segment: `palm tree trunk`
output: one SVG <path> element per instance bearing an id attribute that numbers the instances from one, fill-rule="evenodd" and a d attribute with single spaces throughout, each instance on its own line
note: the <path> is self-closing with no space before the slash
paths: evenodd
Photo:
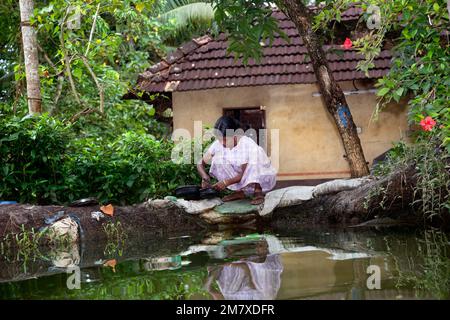
<path id="1" fill-rule="evenodd" d="M 21 20 L 21 26 L 23 46 L 27 89 L 27 97 L 29 110 L 29 114 L 41 113 L 41 98 L 39 74 L 38 48 L 37 47 L 37 38 L 35 29 L 30 25 L 30 18 L 33 13 L 34 5 L 33 0 L 19 0 Z"/>
<path id="2" fill-rule="evenodd" d="M 317 36 L 312 29 L 312 16 L 310 10 L 299 0 L 283 0 L 282 2 L 285 13 L 295 24 L 307 48 L 314 70 L 327 110 L 332 116 L 338 129 L 344 148 L 346 154 L 346 158 L 349 164 L 352 177 L 361 177 L 369 174 L 369 169 L 365 159 L 363 151 L 351 113 L 348 107 L 344 93 L 334 78 L 329 68 L 325 53 Z"/>
<path id="3" fill-rule="evenodd" d="M 447 3 L 447 8 L 449 15 L 449 19 L 450 17 L 450 0 L 448 0 Z"/>

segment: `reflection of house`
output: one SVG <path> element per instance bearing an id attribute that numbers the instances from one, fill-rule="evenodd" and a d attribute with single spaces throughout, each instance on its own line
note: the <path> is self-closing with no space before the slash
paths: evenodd
<path id="1" fill-rule="evenodd" d="M 290 43 L 286 43 L 282 38 L 276 37 L 272 45 L 265 48 L 261 63 L 251 61 L 247 67 L 226 54 L 227 42 L 223 34 L 214 39 L 208 36 L 192 40 L 140 75 L 137 87 L 147 93 L 165 93 L 172 101 L 174 129 L 184 128 L 194 135 L 194 121 L 202 121 L 203 125 L 213 125 L 216 119 L 223 114 L 231 115 L 241 120 L 245 128 L 279 129 L 279 180 L 315 179 L 349 177 L 349 168 L 344 156 L 344 150 L 332 118 L 327 112 L 321 99 L 312 66 L 308 61 L 306 48 L 303 44 L 293 23 L 281 12 L 275 10 L 274 15 L 279 21 L 279 25 L 290 38 Z M 384 49 L 374 62 L 375 68 L 370 71 L 370 78 L 354 70 L 360 57 L 352 49 L 339 54 L 329 52 L 327 56 L 334 76 L 344 90 L 359 133 L 367 160 L 371 162 L 376 157 L 391 147 L 391 143 L 404 137 L 407 129 L 405 105 L 394 105 L 382 114 L 378 122 L 368 123 L 377 103 L 374 91 L 374 80 L 386 74 L 389 70 L 391 53 Z M 354 8 L 342 15 L 343 24 L 356 22 L 360 14 Z M 263 137 L 273 157 L 276 141 L 269 135 Z M 325 50 L 342 47 L 326 45 Z M 339 43 L 348 35 L 340 34 Z"/>
<path id="2" fill-rule="evenodd" d="M 321 250 L 317 250 L 298 253 L 287 253 L 280 255 L 284 268 L 282 276 L 282 284 L 278 293 L 277 299 L 293 299 L 309 297 L 326 293 L 339 292 L 347 292 L 350 287 L 357 285 L 364 285 L 368 275 L 364 272 L 369 264 L 367 259 L 353 259 L 337 260 L 331 259 L 329 254 Z M 370 258 L 375 262 L 382 262 L 384 258 Z"/>

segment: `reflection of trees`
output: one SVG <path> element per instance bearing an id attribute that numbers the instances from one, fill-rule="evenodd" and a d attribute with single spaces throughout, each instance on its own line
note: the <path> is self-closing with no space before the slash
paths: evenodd
<path id="1" fill-rule="evenodd" d="M 134 274 L 123 270 L 117 275 L 103 269 L 101 282 L 94 285 L 90 285 L 82 284 L 84 290 L 77 292 L 70 292 L 70 299 L 118 299 L 149 299 L 156 300 L 167 299 L 171 300 L 188 299 L 194 295 L 197 297 L 204 296 L 207 294 L 203 287 L 203 280 L 206 276 L 206 271 L 203 267 L 195 270 L 159 271 L 142 274 Z"/>
<path id="2" fill-rule="evenodd" d="M 173 300 L 206 297 L 207 293 L 202 286 L 206 277 L 206 268 L 200 268 L 186 270 L 145 272 L 144 270 L 135 270 L 140 268 L 138 261 L 126 261 L 117 266 L 115 272 L 110 268 L 90 268 L 82 270 L 82 277 L 81 290 L 70 290 L 66 288 L 67 274 L 54 274 L 50 280 L 46 277 L 20 282 L 15 282 L 4 284 L 0 295 L 0 299 L 32 299 L 45 297 L 47 299 L 150 299 L 154 300 L 167 299 Z"/>
<path id="3" fill-rule="evenodd" d="M 411 287 L 415 289 L 417 297 L 422 297 L 428 294 L 440 299 L 450 299 L 450 261 L 449 240 L 445 233 L 435 231 L 426 231 L 417 238 L 416 243 L 417 246 L 415 252 L 405 251 L 408 264 L 400 266 L 399 259 L 393 256 L 396 261 L 397 271 L 399 275 L 397 285 L 399 287 Z"/>

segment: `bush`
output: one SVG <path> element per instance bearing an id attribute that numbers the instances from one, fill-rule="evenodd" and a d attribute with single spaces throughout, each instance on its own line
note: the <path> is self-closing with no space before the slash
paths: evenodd
<path id="1" fill-rule="evenodd" d="M 100 139 L 86 139 L 75 141 L 71 144 L 71 155 L 67 162 L 65 171 L 67 175 L 65 184 L 68 189 L 68 195 L 71 200 L 76 198 L 88 196 L 94 194 L 102 201 L 109 201 L 123 204 L 140 202 L 151 197 L 161 197 L 170 193 L 179 185 L 197 182 L 198 178 L 193 165 L 175 165 L 170 158 L 172 144 L 168 142 L 155 140 L 151 135 L 126 132 L 110 143 L 105 143 Z"/>
<path id="2" fill-rule="evenodd" d="M 181 165 L 173 163 L 170 158 L 173 143 L 166 141 L 156 140 L 151 134 L 126 132 L 113 139 L 101 136 L 93 137 L 89 135 L 79 138 L 71 126 L 67 126 L 59 121 L 47 116 L 27 118 L 22 120 L 14 118 L 0 120 L 0 155 L 1 159 L 0 170 L 1 179 L 0 186 L 0 199 L 42 204 L 63 203 L 85 197 L 96 197 L 102 202 L 129 204 L 139 202 L 152 197 L 161 197 L 170 193 L 180 184 L 199 183 L 194 165 Z"/>
<path id="3" fill-rule="evenodd" d="M 28 117 L 21 120 L 17 118 L 7 119 L 0 118 L 0 200 L 16 200 L 22 202 L 48 203 L 57 201 L 58 196 L 65 187 L 60 183 L 64 178 L 63 168 L 66 157 L 66 145 L 69 138 L 69 127 L 65 126 L 60 122 L 47 116 L 40 117 Z"/>

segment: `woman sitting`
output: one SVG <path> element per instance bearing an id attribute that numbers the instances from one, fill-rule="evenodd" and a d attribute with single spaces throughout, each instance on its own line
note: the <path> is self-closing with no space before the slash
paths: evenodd
<path id="1" fill-rule="evenodd" d="M 239 128 L 237 123 L 232 117 L 224 116 L 218 119 L 214 127 L 214 133 L 216 140 L 209 148 L 204 155 L 201 162 L 197 166 L 198 171 L 202 179 L 202 188 L 211 187 L 210 177 L 205 170 L 205 165 L 210 163 L 211 165 L 209 173 L 219 181 L 212 186 L 215 190 L 221 191 L 227 188 L 233 191 L 233 193 L 223 198 L 222 201 L 231 201 L 245 198 L 246 196 L 253 195 L 254 197 L 251 203 L 257 205 L 264 202 L 264 194 L 274 188 L 276 181 L 276 172 L 264 150 L 252 139 L 243 135 L 243 130 Z"/>

